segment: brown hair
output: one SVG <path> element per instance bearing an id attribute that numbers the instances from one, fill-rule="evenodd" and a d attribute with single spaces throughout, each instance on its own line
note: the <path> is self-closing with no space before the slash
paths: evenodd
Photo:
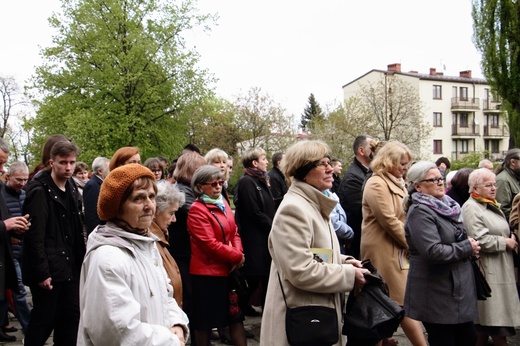
<path id="1" fill-rule="evenodd" d="M 188 152 L 180 156 L 177 161 L 173 176 L 176 180 L 185 184 L 189 185 L 191 184 L 191 180 L 196 170 L 200 167 L 206 164 L 205 158 L 199 154 L 195 152 Z"/>
<path id="2" fill-rule="evenodd" d="M 49 161 L 51 158 L 51 151 L 53 147 L 57 142 L 64 141 L 70 141 L 66 136 L 59 134 L 55 134 L 48 138 L 47 139 L 44 144 L 42 150 L 42 154 L 41 159 L 42 169 L 45 169 L 49 168 Z"/>
<path id="3" fill-rule="evenodd" d="M 140 154 L 140 150 L 136 147 L 122 147 L 115 152 L 112 157 L 109 166 L 110 171 L 114 170 L 114 169 L 123 165 L 124 165 L 125 161 L 126 161 L 136 154 Z"/>

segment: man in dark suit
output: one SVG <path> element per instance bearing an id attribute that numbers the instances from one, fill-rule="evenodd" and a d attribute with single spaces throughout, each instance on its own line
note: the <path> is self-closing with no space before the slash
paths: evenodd
<path id="1" fill-rule="evenodd" d="M 280 165 L 283 158 L 283 152 L 275 152 L 272 157 L 272 161 L 273 167 L 268 173 L 270 180 L 269 179 L 271 193 L 275 202 L 276 210 L 282 201 L 284 196 L 288 189 L 286 181 L 284 176 L 280 169 Z"/>
<path id="2" fill-rule="evenodd" d="M 6 201 L 3 193 L 0 193 L 0 326 L 6 325 L 5 317 L 7 316 L 8 304 L 6 297 L 6 288 L 18 292 L 18 282 L 13 257 L 10 241 L 12 231 L 21 234 L 29 229 L 30 224 L 28 215 L 14 217 L 10 217 Z M 0 172 L 4 173 L 4 169 L 3 165 L 7 162 L 9 154 L 9 147 L 7 143 L 4 139 L 0 138 Z M 16 337 L 7 334 L 0 329 L 0 342 L 9 342 L 16 341 Z"/>
<path id="3" fill-rule="evenodd" d="M 97 211 L 97 203 L 101 185 L 104 177 L 108 174 L 108 167 L 110 160 L 104 157 L 98 157 L 93 160 L 92 167 L 93 175 L 85 185 L 83 191 L 83 201 L 84 205 L 85 221 L 87 232 L 88 235 L 94 230 L 96 226 L 100 224 L 100 220 Z"/>
<path id="4" fill-rule="evenodd" d="M 348 254 L 360 259 L 360 244 L 362 217 L 362 207 L 363 185 L 365 177 L 369 170 L 369 166 L 371 161 L 371 152 L 369 144 L 372 137 L 365 135 L 356 136 L 353 147 L 355 157 L 348 169 L 338 189 L 337 194 L 340 199 L 341 205 L 346 212 L 348 225 L 354 230 L 354 237 L 347 251 Z"/>

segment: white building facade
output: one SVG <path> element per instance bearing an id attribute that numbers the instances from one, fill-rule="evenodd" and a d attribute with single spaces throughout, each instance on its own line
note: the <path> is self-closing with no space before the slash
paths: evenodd
<path id="1" fill-rule="evenodd" d="M 506 113 L 500 109 L 501 104 L 492 94 L 491 89 L 484 78 L 472 78 L 471 71 L 462 71 L 459 76 L 445 76 L 431 67 L 429 74 L 422 74 L 415 71 L 407 72 L 401 72 L 401 64 L 390 64 L 386 70 L 373 70 L 343 86 L 344 101 L 359 93 L 361 86 L 385 78 L 398 78 L 407 82 L 418 92 L 423 111 L 424 121 L 432 126 L 431 138 L 425 141 L 426 145 L 421 148 L 421 156 L 430 158 L 434 161 L 443 155 L 451 160 L 458 160 L 473 152 L 486 153 L 486 157 L 493 161 L 503 159 L 508 149 L 509 139 L 509 132 L 506 122 Z"/>

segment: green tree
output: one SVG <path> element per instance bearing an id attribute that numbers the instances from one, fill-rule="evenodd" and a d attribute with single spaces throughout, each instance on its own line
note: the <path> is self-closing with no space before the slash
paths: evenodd
<path id="1" fill-rule="evenodd" d="M 343 162 L 344 164 L 352 161 L 354 155 L 352 145 L 356 137 L 361 134 L 369 134 L 374 136 L 378 131 L 374 121 L 368 121 L 363 111 L 363 106 L 360 99 L 356 97 L 352 97 L 343 104 L 338 105 L 326 116 L 324 120 L 315 124 L 312 134 L 312 138 L 322 140 L 329 144 L 331 148 L 333 156 Z"/>
<path id="2" fill-rule="evenodd" d="M 491 86 L 503 99 L 509 102 L 514 111 L 508 118 L 508 124 L 510 132 L 509 148 L 516 148 L 520 133 L 520 80 L 520 2 L 513 0 L 473 0 L 474 39 L 476 48 L 481 52 L 482 58 L 481 62 L 484 75 Z"/>
<path id="3" fill-rule="evenodd" d="M 308 105 L 305 107 L 304 112 L 301 116 L 301 126 L 303 131 L 309 130 L 313 130 L 316 124 L 317 123 L 324 120 L 325 117 L 319 104 L 316 100 L 314 94 L 311 93 L 308 99 Z"/>
<path id="4" fill-rule="evenodd" d="M 46 137 L 55 133 L 62 133 L 72 138 L 83 150 L 82 160 L 89 160 L 99 155 L 110 156 L 120 147 L 130 145 L 140 147 L 144 158 L 156 155 L 174 156 L 187 140 L 189 115 L 195 109 L 199 109 L 213 93 L 206 86 L 209 81 L 206 71 L 197 69 L 198 55 L 195 51 L 188 49 L 182 35 L 186 31 L 210 23 L 213 17 L 197 14 L 193 0 L 177 2 L 162 0 L 62 0 L 62 13 L 53 15 L 50 19 L 50 25 L 57 31 L 52 46 L 42 50 L 43 64 L 37 68 L 32 80 L 31 93 L 36 100 L 37 116 L 26 124 L 34 129 L 34 147 L 38 148 Z"/>

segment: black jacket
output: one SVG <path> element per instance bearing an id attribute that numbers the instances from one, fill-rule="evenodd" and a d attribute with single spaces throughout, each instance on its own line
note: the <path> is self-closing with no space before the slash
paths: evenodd
<path id="1" fill-rule="evenodd" d="M 190 186 L 187 182 L 181 182 L 177 181 L 176 186 L 185 196 L 185 203 L 179 208 L 175 214 L 176 218 L 176 222 L 170 224 L 168 228 L 170 246 L 169 250 L 173 258 L 177 261 L 189 261 L 191 257 L 191 247 L 190 236 L 187 227 L 187 219 L 189 210 L 195 199 L 194 194 Z"/>
<path id="2" fill-rule="evenodd" d="M 354 238 L 351 244 L 351 254 L 357 258 L 359 258 L 359 253 L 362 218 L 362 207 L 363 185 L 368 169 L 361 164 L 356 157 L 348 169 L 339 187 L 337 194 L 340 199 L 341 206 L 346 212 L 348 225 L 354 230 Z"/>
<path id="3" fill-rule="evenodd" d="M 58 196 L 58 188 L 53 182 L 50 171 L 42 171 L 31 180 L 26 189 L 27 195 L 23 208 L 24 214 L 29 214 L 31 218 L 31 228 L 24 234 L 23 275 L 23 280 L 26 285 L 34 285 L 50 277 L 55 282 L 64 282 L 72 280 L 78 280 L 82 262 L 85 252 L 85 244 L 80 213 L 81 209 L 81 199 L 76 187 L 71 181 L 67 181 L 67 191 L 71 206 L 69 208 L 61 202 Z"/>
<path id="4" fill-rule="evenodd" d="M 264 276 L 269 275 L 271 260 L 268 248 L 268 240 L 275 212 L 275 203 L 268 186 L 264 180 L 247 175 L 243 175 L 238 182 L 234 193 L 235 213 L 235 220 L 239 230 L 246 259 L 244 266 L 244 273 L 247 275 L 255 275 Z"/>
<path id="5" fill-rule="evenodd" d="M 275 202 L 275 210 L 277 210 L 279 206 L 283 199 L 283 197 L 286 193 L 288 189 L 285 178 L 282 172 L 277 167 L 273 167 L 268 173 L 270 180 L 269 179 L 271 193 Z"/>
<path id="6" fill-rule="evenodd" d="M 95 175 L 85 184 L 83 191 L 83 198 L 85 218 L 86 230 L 89 235 L 101 222 L 98 215 L 97 210 L 97 204 L 101 185 L 103 181 L 101 178 Z"/>
<path id="7" fill-rule="evenodd" d="M 0 301 L 5 300 L 5 289 L 8 288 L 18 293 L 18 285 L 16 273 L 14 265 L 10 241 L 10 233 L 6 229 L 5 223 L 3 221 L 11 217 L 9 214 L 3 193 L 0 193 L 0 218 L 2 221 L 0 221 Z"/>
<path id="8" fill-rule="evenodd" d="M 22 216 L 22 210 L 24 201 L 26 197 L 26 191 L 22 190 L 18 192 L 8 186 L 3 184 L 2 186 L 2 190 L 10 217 Z M 16 244 L 11 242 L 12 251 L 15 259 L 22 260 L 22 247 L 23 235 L 12 231 L 11 238 L 17 238 L 20 242 Z"/>

